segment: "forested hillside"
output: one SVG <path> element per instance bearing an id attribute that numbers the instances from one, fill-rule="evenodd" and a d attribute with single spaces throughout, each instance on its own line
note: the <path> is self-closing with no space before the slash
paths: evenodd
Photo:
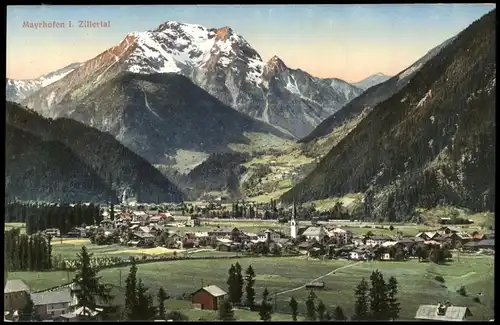
<path id="1" fill-rule="evenodd" d="M 71 171 L 80 182 L 80 178 L 87 179 L 92 172 L 99 176 L 101 184 L 105 183 L 113 191 L 113 198 L 121 197 L 125 191 L 127 197 L 133 197 L 142 202 L 169 202 L 182 200 L 182 195 L 177 188 L 156 169 L 145 160 L 122 145 L 112 136 L 73 120 L 64 118 L 53 120 L 44 118 L 32 111 L 25 109 L 14 103 L 6 102 L 6 122 L 11 132 L 23 133 L 23 137 L 12 136 L 11 141 L 7 143 L 8 160 L 15 162 L 21 157 L 16 152 L 16 147 L 26 145 L 15 141 L 36 137 L 41 139 L 52 155 L 38 153 L 36 145 L 30 145 L 31 150 L 23 151 L 22 159 L 29 154 L 28 163 L 33 164 L 39 160 L 42 162 L 50 156 L 54 160 L 58 160 L 58 164 L 65 164 L 66 168 L 58 172 Z M 57 165 L 45 164 L 48 168 L 38 170 L 32 175 L 26 175 L 22 173 L 27 167 L 18 168 L 14 163 L 8 163 L 6 178 L 11 179 L 6 191 L 11 197 L 10 188 L 20 188 L 21 194 L 23 183 L 18 180 L 27 180 L 26 194 L 37 190 L 30 187 L 29 182 L 36 184 L 42 184 L 46 181 L 42 178 L 44 171 L 52 166 L 52 173 Z M 72 164 L 75 159 L 69 157 L 69 153 L 59 154 L 65 145 L 86 166 L 79 169 L 77 164 L 73 170 Z M 96 200 L 101 198 L 112 199 L 106 191 L 102 196 L 92 196 Z M 66 182 L 65 179 L 51 178 L 51 182 Z M 46 197 L 52 201 L 52 197 L 62 196 L 58 190 L 57 194 Z M 72 183 L 64 186 L 73 187 Z"/>
<path id="2" fill-rule="evenodd" d="M 282 200 L 290 202 L 294 200 L 305 201 L 343 195 L 350 192 L 365 192 L 364 205 L 365 217 L 395 220 L 410 216 L 416 207 L 430 207 L 439 204 L 447 204 L 467 207 L 473 210 L 493 210 L 495 199 L 494 177 L 495 171 L 495 102 L 496 80 L 496 9 L 474 23 L 461 33 L 436 56 L 429 60 L 417 73 L 407 86 L 390 98 L 376 106 L 358 125 L 352 132 L 333 148 L 312 173 L 291 190 L 283 195 Z"/>

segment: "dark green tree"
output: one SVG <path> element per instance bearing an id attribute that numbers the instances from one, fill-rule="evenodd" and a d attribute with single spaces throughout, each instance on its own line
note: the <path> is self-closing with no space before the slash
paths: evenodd
<path id="1" fill-rule="evenodd" d="M 245 282 L 244 283 L 244 278 L 242 274 L 242 269 L 241 265 L 237 262 L 236 261 L 235 268 L 235 277 L 234 281 L 235 285 L 234 292 L 235 290 L 235 303 L 240 304 L 242 301 Z"/>
<path id="2" fill-rule="evenodd" d="M 297 321 L 298 309 L 298 303 L 294 297 L 293 296 L 290 300 L 289 305 L 291 310 L 292 318 L 295 321 Z"/>
<path id="3" fill-rule="evenodd" d="M 136 278 L 137 271 L 137 267 L 134 259 L 132 259 L 132 263 L 126 280 L 125 289 L 125 302 L 124 306 L 125 312 L 125 319 L 131 320 L 134 319 L 134 309 L 137 304 L 136 290 L 137 288 L 137 276 Z"/>
<path id="4" fill-rule="evenodd" d="M 28 294 L 26 303 L 23 309 L 20 311 L 19 318 L 20 321 L 41 321 L 41 319 L 37 313 L 36 312 L 34 304 L 30 296 Z"/>
<path id="5" fill-rule="evenodd" d="M 86 246 L 82 246 L 81 252 L 77 254 L 77 258 L 79 267 L 76 271 L 73 281 L 73 287 L 71 290 L 71 295 L 76 297 L 78 301 L 78 307 L 86 307 L 84 310 L 84 316 L 87 316 L 88 310 L 94 310 L 101 303 L 108 303 L 112 301 L 113 297 L 111 294 L 111 288 L 100 281 L 101 279 L 98 275 L 98 269 L 91 266 L 91 259 L 93 254 L 88 252 Z"/>
<path id="6" fill-rule="evenodd" d="M 391 320 L 395 320 L 399 318 L 400 308 L 400 304 L 397 300 L 396 296 L 398 292 L 398 283 L 396 279 L 396 278 L 391 276 L 387 284 L 387 301 L 389 312 L 389 319 Z"/>
<path id="7" fill-rule="evenodd" d="M 218 307 L 218 319 L 222 321 L 231 321 L 235 320 L 233 308 L 232 303 L 227 299 L 223 299 L 225 300 L 221 301 Z"/>
<path id="8" fill-rule="evenodd" d="M 153 299 L 149 293 L 148 295 L 148 288 L 142 283 L 141 279 L 137 279 L 137 268 L 134 258 L 126 280 L 125 305 L 124 315 L 126 320 L 141 321 L 152 320 L 156 314 L 156 310 L 153 305 Z"/>
<path id="9" fill-rule="evenodd" d="M 371 313 L 370 318 L 373 320 L 382 321 L 389 320 L 389 311 L 387 303 L 387 296 L 386 292 L 387 288 L 385 281 L 381 272 L 377 270 L 372 272 L 370 277 L 371 283 L 371 287 L 369 291 L 370 299 L 370 311 Z"/>
<path id="10" fill-rule="evenodd" d="M 319 300 L 318 305 L 316 308 L 317 313 L 317 317 L 319 321 L 324 321 L 326 320 L 325 315 L 326 311 L 326 307 L 322 300 Z"/>
<path id="11" fill-rule="evenodd" d="M 341 307 L 340 306 L 336 306 L 333 313 L 333 319 L 337 321 L 343 321 L 347 320 L 347 319 Z"/>
<path id="12" fill-rule="evenodd" d="M 154 319 L 156 315 L 156 309 L 153 303 L 153 298 L 148 292 L 148 288 L 144 284 L 140 278 L 139 279 L 137 285 L 137 301 L 138 305 L 136 307 L 134 320 L 140 320 L 145 321 Z"/>
<path id="13" fill-rule="evenodd" d="M 267 288 L 265 288 L 263 293 L 262 300 L 261 304 L 260 305 L 259 312 L 260 320 L 267 321 L 271 321 L 272 315 L 272 306 Z"/>
<path id="14" fill-rule="evenodd" d="M 307 298 L 306 301 L 306 320 L 312 321 L 316 320 L 316 315 L 315 302 L 316 296 L 314 292 L 312 291 L 310 291 L 310 293 Z"/>
<path id="15" fill-rule="evenodd" d="M 166 293 L 162 286 L 160 288 L 157 295 L 158 303 L 158 312 L 160 319 L 165 320 L 165 310 L 164 303 L 169 297 Z"/>
<path id="16" fill-rule="evenodd" d="M 235 267 L 232 263 L 228 271 L 228 278 L 226 284 L 227 282 L 228 288 L 228 297 L 230 302 L 233 303 L 236 301 L 237 292 L 236 279 L 236 271 Z"/>
<path id="17" fill-rule="evenodd" d="M 355 300 L 354 313 L 352 317 L 353 320 L 367 320 L 369 317 L 369 301 L 368 292 L 369 288 L 368 284 L 363 277 L 361 281 L 358 285 L 355 290 Z"/>
<path id="18" fill-rule="evenodd" d="M 255 291 L 254 287 L 255 283 L 255 274 L 253 269 L 251 265 L 248 265 L 250 266 L 246 269 L 245 276 L 245 281 L 246 301 L 246 305 L 252 310 L 254 309 L 255 305 Z"/>

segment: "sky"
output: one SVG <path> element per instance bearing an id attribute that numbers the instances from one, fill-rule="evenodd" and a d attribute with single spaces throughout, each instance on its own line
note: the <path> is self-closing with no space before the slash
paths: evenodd
<path id="1" fill-rule="evenodd" d="M 195 5 L 148 6 L 144 5 L 126 6 L 7 6 L 7 42 L 6 69 L 8 79 L 30 79 L 58 69 L 75 62 L 82 62 L 91 59 L 109 48 L 120 43 L 128 32 L 152 30 L 168 20 L 202 25 L 211 28 L 229 26 L 238 34 L 244 37 L 265 61 L 277 54 L 290 68 L 299 68 L 317 77 L 337 77 L 353 83 L 376 73 L 394 75 L 405 69 L 431 49 L 458 33 L 485 14 L 495 8 L 495 4 L 411 4 L 373 5 Z M 22 27 L 25 22 L 45 22 L 65 22 L 65 28 L 52 28 L 34 29 Z M 110 21 L 110 28 L 77 28 L 78 21 Z M 73 27 L 69 27 L 70 20 Z"/>

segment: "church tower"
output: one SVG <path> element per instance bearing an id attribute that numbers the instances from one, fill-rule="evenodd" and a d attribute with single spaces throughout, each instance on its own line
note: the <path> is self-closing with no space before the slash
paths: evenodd
<path id="1" fill-rule="evenodd" d="M 293 202 L 293 208 L 292 215 L 290 223 L 291 230 L 290 228 L 291 238 L 295 239 L 297 236 L 298 226 L 298 222 L 296 219 L 296 208 L 295 199 Z"/>

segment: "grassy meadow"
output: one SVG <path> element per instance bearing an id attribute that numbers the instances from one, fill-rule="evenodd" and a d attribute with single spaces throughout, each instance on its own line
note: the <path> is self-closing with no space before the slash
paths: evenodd
<path id="1" fill-rule="evenodd" d="M 431 263 L 420 263 L 416 261 L 400 262 L 366 262 L 358 263 L 336 260 L 316 261 L 302 257 L 280 258 L 246 258 L 237 261 L 245 268 L 252 264 L 256 274 L 256 290 L 259 298 L 265 286 L 272 293 L 300 288 L 293 292 L 278 294 L 274 300 L 276 311 L 285 314 L 289 312 L 288 301 L 293 296 L 299 301 L 299 312 L 305 313 L 305 300 L 309 291 L 299 287 L 338 268 L 348 266 L 322 278 L 325 283 L 325 289 L 316 291 L 317 296 L 331 309 L 337 305 L 341 306 L 347 314 L 351 314 L 354 303 L 354 289 L 362 278 L 368 279 L 372 270 L 379 269 L 386 277 L 395 276 L 399 283 L 399 300 L 401 304 L 401 320 L 412 320 L 420 304 L 432 304 L 442 301 L 449 300 L 453 305 L 468 306 L 474 314 L 473 319 L 481 320 L 493 318 L 493 272 L 494 258 L 489 256 L 473 255 L 462 255 L 446 265 L 438 265 Z M 142 278 L 152 293 L 156 293 L 159 287 L 164 287 L 172 297 L 191 293 L 203 285 L 215 284 L 226 290 L 227 271 L 234 260 L 181 260 L 138 265 L 138 276 Z M 14 272 L 9 274 L 9 279 L 23 279 L 34 291 L 64 283 L 73 274 L 65 272 Z M 100 274 L 104 281 L 123 288 L 129 267 L 102 270 Z M 178 307 L 192 318 L 207 317 L 206 311 L 190 311 L 187 302 L 172 302 L 185 305 Z M 468 293 L 467 297 L 459 295 L 456 290 L 464 285 Z M 439 274 L 445 279 L 444 285 L 434 279 Z M 472 300 L 481 292 L 480 304 Z"/>

